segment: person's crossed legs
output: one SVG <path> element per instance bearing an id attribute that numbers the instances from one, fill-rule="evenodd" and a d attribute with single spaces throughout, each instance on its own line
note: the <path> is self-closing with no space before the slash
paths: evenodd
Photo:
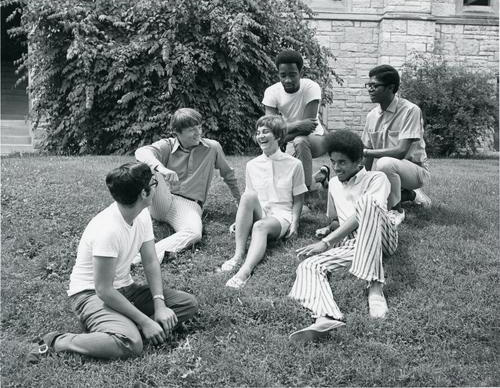
<path id="1" fill-rule="evenodd" d="M 70 299 L 72 307 L 86 333 L 62 333 L 52 332 L 43 337 L 45 341 L 50 338 L 46 344 L 53 352 L 71 352 L 102 359 L 126 358 L 140 355 L 143 350 L 143 341 L 139 329 L 135 323 L 127 317 L 104 304 L 102 300 L 97 296 L 94 290 L 87 290 L 74 295 Z M 178 320 L 178 325 L 194 316 L 198 309 L 198 302 L 194 296 L 185 292 L 167 288 L 163 290 L 166 305 L 174 311 Z M 154 312 L 154 304 L 149 287 L 145 285 L 134 284 L 120 289 L 121 293 L 146 315 L 153 316 Z M 34 350 L 28 357 L 28 361 L 32 363 L 38 362 L 40 357 Z"/>

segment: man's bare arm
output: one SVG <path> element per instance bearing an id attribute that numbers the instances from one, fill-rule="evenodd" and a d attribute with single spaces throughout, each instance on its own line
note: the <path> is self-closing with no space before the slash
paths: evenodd
<path id="1" fill-rule="evenodd" d="M 367 162 L 370 157 L 373 161 L 373 158 L 392 157 L 398 159 L 404 159 L 412 143 L 419 139 L 401 139 L 396 147 L 379 149 L 368 149 L 370 148 L 364 149 L 363 155 L 367 158 Z M 369 169 L 367 165 L 369 163 L 365 163 L 367 170 Z M 371 168 L 371 162 L 370 165 Z"/>
<path id="2" fill-rule="evenodd" d="M 123 295 L 113 287 L 113 282 L 116 269 L 117 258 L 108 257 L 94 256 L 93 260 L 94 266 L 94 276 L 95 290 L 98 297 L 108 306 L 132 320 L 140 327 L 145 337 L 156 345 L 162 343 L 166 340 L 166 334 L 161 326 L 156 322 L 147 316 L 138 309 Z"/>
<path id="3" fill-rule="evenodd" d="M 319 106 L 319 100 L 313 100 L 308 103 L 305 107 L 303 117 L 299 120 L 291 122 L 287 122 L 287 134 L 285 138 L 285 142 L 292 141 L 295 137 L 300 136 L 307 136 L 312 133 L 315 129 L 318 123 L 317 117 Z M 265 106 L 265 110 L 266 114 L 279 114 L 278 109 L 273 107 Z"/>

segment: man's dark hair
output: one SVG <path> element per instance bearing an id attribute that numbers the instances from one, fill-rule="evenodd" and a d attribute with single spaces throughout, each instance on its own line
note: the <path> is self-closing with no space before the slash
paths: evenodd
<path id="1" fill-rule="evenodd" d="M 109 172 L 106 177 L 106 184 L 114 200 L 120 204 L 129 206 L 135 204 L 141 191 L 144 189 L 149 196 L 151 189 L 150 183 L 152 175 L 151 169 L 145 163 L 133 162 L 129 162 L 118 167 Z"/>
<path id="2" fill-rule="evenodd" d="M 393 92 L 395 93 L 398 91 L 400 83 L 400 77 L 396 69 L 389 65 L 379 65 L 369 71 L 369 77 L 375 77 L 381 82 L 387 85 L 393 84 L 394 86 Z"/>
<path id="3" fill-rule="evenodd" d="M 285 64 L 294 63 L 296 64 L 299 71 L 301 71 L 301 70 L 303 66 L 303 59 L 301 55 L 301 54 L 296 51 L 292 50 L 282 50 L 277 56 L 275 60 L 276 67 L 279 68 L 280 63 L 281 64 Z"/>
<path id="4" fill-rule="evenodd" d="M 353 162 L 357 161 L 362 159 L 364 146 L 362 141 L 359 135 L 352 131 L 346 130 L 337 130 L 337 131 L 330 133 L 326 135 L 326 141 L 328 153 L 335 152 L 341 153 L 345 155 Z"/>

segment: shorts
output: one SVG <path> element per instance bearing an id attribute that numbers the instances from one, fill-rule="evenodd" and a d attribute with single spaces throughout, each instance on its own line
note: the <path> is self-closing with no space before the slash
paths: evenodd
<path id="1" fill-rule="evenodd" d="M 282 213 L 273 209 L 268 209 L 262 208 L 263 217 L 272 217 L 276 219 L 277 219 L 281 226 L 281 230 L 280 234 L 278 238 L 280 238 L 284 237 L 288 230 L 291 224 L 291 222 L 281 214 L 279 213 Z"/>

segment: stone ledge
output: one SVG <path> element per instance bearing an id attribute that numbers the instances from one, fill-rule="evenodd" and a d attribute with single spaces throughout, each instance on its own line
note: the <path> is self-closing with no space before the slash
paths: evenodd
<path id="1" fill-rule="evenodd" d="M 469 25 L 477 25 L 498 26 L 499 20 L 499 16 L 475 16 L 469 15 L 471 16 L 463 17 L 458 16 L 456 17 L 440 17 L 436 19 L 436 24 Z"/>
<path id="2" fill-rule="evenodd" d="M 445 16 L 437 16 L 419 13 L 399 13 L 389 12 L 382 14 L 345 13 L 333 12 L 315 12 L 313 18 L 305 18 L 311 20 L 345 21 L 352 22 L 358 21 L 365 22 L 374 22 L 378 23 L 383 20 L 414 20 L 435 22 L 437 24 L 449 24 L 472 25 L 479 25 L 498 26 L 499 21 L 499 17 L 495 15 L 467 15 Z"/>

